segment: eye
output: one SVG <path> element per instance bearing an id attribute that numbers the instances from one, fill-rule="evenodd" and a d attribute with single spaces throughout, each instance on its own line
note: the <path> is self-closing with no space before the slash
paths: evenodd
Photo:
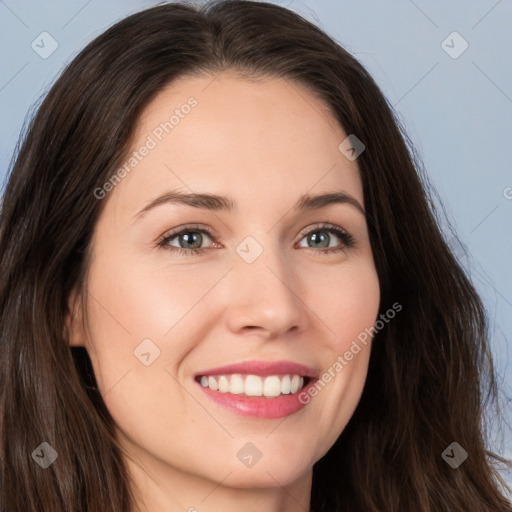
<path id="1" fill-rule="evenodd" d="M 352 247 L 355 243 L 354 237 L 338 226 L 327 224 L 318 225 L 302 234 L 302 240 L 306 239 L 306 243 L 311 243 L 314 247 L 305 247 L 315 253 L 325 254 L 342 251 Z M 204 235 L 211 240 L 214 236 L 212 231 L 208 228 L 195 226 L 186 226 L 188 227 L 176 230 L 170 233 L 166 233 L 158 242 L 158 247 L 187 256 L 202 254 L 207 249 L 201 245 L 204 241 Z M 337 238 L 342 242 L 334 246 L 330 243 Z M 171 243 L 177 239 L 177 245 Z M 304 247 L 302 244 L 298 247 Z"/>
<path id="2" fill-rule="evenodd" d="M 188 228 L 178 230 L 168 233 L 158 242 L 158 246 L 171 251 L 175 251 L 186 256 L 203 253 L 205 249 L 201 247 L 203 240 L 205 234 L 209 239 L 214 235 L 209 229 L 190 226 L 186 227 Z M 178 247 L 170 243 L 176 239 L 178 240 Z"/>
<path id="3" fill-rule="evenodd" d="M 322 224 L 307 232 L 302 240 L 306 239 L 306 243 L 312 243 L 314 248 L 320 248 L 320 251 L 315 250 L 314 252 L 320 252 L 323 254 L 327 254 L 342 251 L 354 246 L 355 242 L 354 237 L 340 227 L 329 224 Z M 335 238 L 341 239 L 342 243 L 334 246 L 330 244 L 333 239 L 333 233 Z M 305 247 L 302 244 L 301 247 Z"/>

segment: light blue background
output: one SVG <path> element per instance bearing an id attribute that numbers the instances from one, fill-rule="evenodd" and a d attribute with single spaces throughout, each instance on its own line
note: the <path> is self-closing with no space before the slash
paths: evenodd
<path id="1" fill-rule="evenodd" d="M 510 399 L 512 387 L 510 356 L 512 341 L 512 274 L 510 270 L 512 251 L 512 187 L 512 128 L 512 1 L 435 1 L 419 0 L 381 1 L 287 0 L 274 2 L 289 7 L 318 25 L 355 55 L 368 69 L 396 109 L 422 157 L 431 180 L 438 190 L 447 213 L 468 251 L 469 263 L 460 246 L 454 244 L 486 304 L 493 336 L 493 348 L 497 365 L 507 421 L 512 422 Z M 0 35 L 1 41 L 0 102 L 2 115 L 0 145 L 0 175 L 4 178 L 26 114 L 49 88 L 57 74 L 88 42 L 122 17 L 158 2 L 129 0 L 52 1 L 0 0 Z M 46 59 L 42 59 L 30 45 L 44 30 L 58 42 L 58 49 Z M 456 59 L 451 58 L 440 45 L 454 30 L 468 42 L 468 49 Z M 504 424 L 500 435 L 495 436 L 493 449 L 512 459 L 512 436 L 509 425 Z M 453 52 L 461 47 L 455 38 Z M 512 484 L 512 476 L 508 473 L 507 481 Z"/>

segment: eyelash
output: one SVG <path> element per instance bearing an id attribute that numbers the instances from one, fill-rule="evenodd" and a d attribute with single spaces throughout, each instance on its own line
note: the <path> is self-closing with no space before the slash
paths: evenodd
<path id="1" fill-rule="evenodd" d="M 206 248 L 192 249 L 186 249 L 168 245 L 168 242 L 180 235 L 188 233 L 206 233 L 214 240 L 214 233 L 209 229 L 205 227 L 195 226 L 189 226 L 166 234 L 158 240 L 157 247 L 187 256 L 199 255 L 205 252 Z M 324 223 L 316 226 L 312 229 L 306 232 L 301 234 L 302 236 L 299 242 L 306 236 L 317 231 L 325 231 L 336 234 L 342 241 L 342 247 L 333 247 L 325 249 L 318 249 L 308 248 L 312 251 L 323 255 L 340 252 L 355 246 L 355 240 L 353 236 L 341 228 L 332 224 Z"/>

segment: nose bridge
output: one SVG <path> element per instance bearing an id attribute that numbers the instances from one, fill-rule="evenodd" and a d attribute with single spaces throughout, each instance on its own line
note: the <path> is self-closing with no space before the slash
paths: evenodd
<path id="1" fill-rule="evenodd" d="M 271 236 L 260 236 L 258 241 L 255 237 L 248 236 L 236 247 L 237 259 L 232 277 L 236 283 L 232 299 L 235 325 L 239 328 L 243 324 L 264 328 L 274 331 L 285 331 L 303 321 L 303 304 L 298 295 L 300 291 L 300 283 L 296 278 L 293 269 L 286 260 L 278 241 L 272 240 Z"/>
<path id="2" fill-rule="evenodd" d="M 241 260 L 237 264 L 241 273 L 248 273 L 251 280 L 258 279 L 263 283 L 263 280 L 267 286 L 285 287 L 290 294 L 290 290 L 285 286 L 292 277 L 293 269 L 290 265 L 290 261 L 286 261 L 286 255 L 283 251 L 279 239 L 273 236 L 272 232 L 264 234 L 259 234 L 257 239 L 249 234 L 236 248 L 236 252 Z"/>

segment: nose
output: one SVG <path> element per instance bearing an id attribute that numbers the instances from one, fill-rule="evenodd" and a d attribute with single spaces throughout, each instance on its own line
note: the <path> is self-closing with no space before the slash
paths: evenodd
<path id="1" fill-rule="evenodd" d="M 231 331 L 239 334 L 245 331 L 270 339 L 282 337 L 292 331 L 302 331 L 307 327 L 310 311 L 307 306 L 307 297 L 295 270 L 279 253 L 279 248 L 266 247 L 261 255 L 254 262 L 248 263 L 236 255 L 234 267 L 229 276 L 229 284 L 226 291 L 228 295 L 228 326 Z"/>

